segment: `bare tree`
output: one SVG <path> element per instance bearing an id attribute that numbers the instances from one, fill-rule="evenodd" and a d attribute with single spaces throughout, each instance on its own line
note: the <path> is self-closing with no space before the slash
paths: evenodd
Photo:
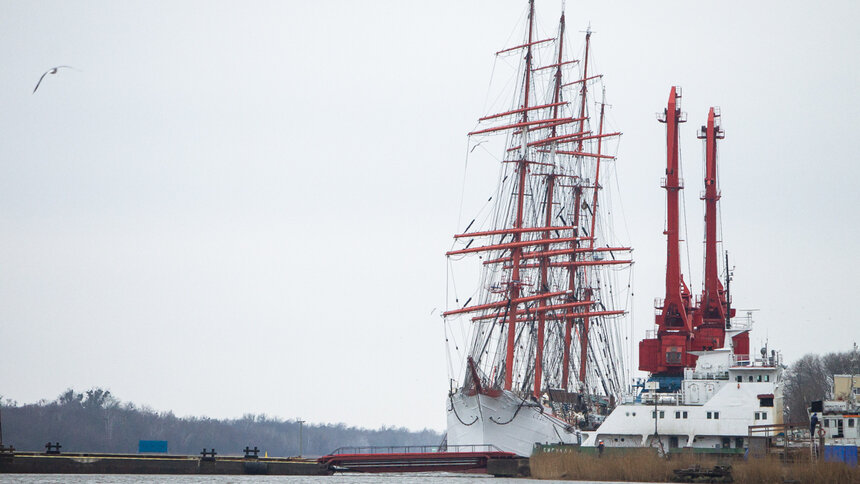
<path id="1" fill-rule="evenodd" d="M 784 414 L 787 422 L 808 424 L 809 420 L 808 409 L 812 401 L 832 398 L 831 391 L 834 374 L 860 374 L 860 353 L 856 344 L 851 351 L 827 354 L 822 357 L 814 354 L 805 355 L 791 365 L 784 374 Z"/>

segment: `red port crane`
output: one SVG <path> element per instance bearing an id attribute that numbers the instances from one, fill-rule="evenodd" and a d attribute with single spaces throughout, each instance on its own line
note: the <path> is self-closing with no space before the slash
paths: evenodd
<path id="1" fill-rule="evenodd" d="M 679 124 L 686 121 L 685 114 L 681 112 L 679 87 L 671 87 L 667 108 L 658 120 L 666 124 L 667 146 L 667 166 L 662 185 L 667 191 L 667 220 L 665 233 L 667 237 L 666 297 L 658 303 L 655 321 L 658 327 L 656 338 L 644 339 L 639 344 L 640 370 L 663 375 L 680 375 L 684 368 L 692 364 L 695 357 L 690 354 L 693 330 L 690 292 L 683 279 L 680 268 L 679 207 L 679 195 L 684 186 L 679 176 Z"/>
<path id="2" fill-rule="evenodd" d="M 667 246 L 666 289 L 665 298 L 657 304 L 656 323 L 658 327 L 656 337 L 640 341 L 640 370 L 659 376 L 680 376 L 684 368 L 694 366 L 697 356 L 691 352 L 722 348 L 735 310 L 730 308 L 729 297 L 719 278 L 717 247 L 717 203 L 720 197 L 717 185 L 717 140 L 725 138 L 721 127 L 719 110 L 711 106 L 706 125 L 701 127 L 698 137 L 705 140 L 705 190 L 702 198 L 705 202 L 705 272 L 703 292 L 698 307 L 692 303 L 689 290 L 680 271 L 679 234 L 679 193 L 684 185 L 679 177 L 678 124 L 685 121 L 679 102 L 680 93 L 674 86 L 670 93 L 668 106 L 659 120 L 667 125 L 667 168 L 663 186 L 667 191 L 667 220 L 666 224 Z M 749 354 L 748 331 L 733 335 L 734 354 Z"/>

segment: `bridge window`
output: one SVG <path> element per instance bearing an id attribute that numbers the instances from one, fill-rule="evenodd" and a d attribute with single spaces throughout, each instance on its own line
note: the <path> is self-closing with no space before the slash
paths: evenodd
<path id="1" fill-rule="evenodd" d="M 660 410 L 659 415 L 661 419 L 665 418 L 665 411 L 661 411 Z"/>
<path id="2" fill-rule="evenodd" d="M 851 418 L 849 419 L 848 420 L 848 427 L 854 427 L 855 425 L 855 419 Z"/>
<path id="3" fill-rule="evenodd" d="M 714 412 L 714 419 L 719 419 L 719 412 Z"/>
<path id="4" fill-rule="evenodd" d="M 706 413 L 706 418 L 708 419 L 712 419 L 712 411 L 711 413 L 710 411 Z"/>
<path id="5" fill-rule="evenodd" d="M 764 380 L 765 382 L 769 382 L 769 374 L 765 374 L 767 375 L 764 375 Z"/>
<path id="6" fill-rule="evenodd" d="M 753 382 L 753 376 L 751 375 L 749 375 L 748 380 L 749 382 Z"/>
<path id="7" fill-rule="evenodd" d="M 774 405 L 774 398 L 772 397 L 761 397 L 763 398 L 759 398 L 761 407 L 773 407 Z"/>
<path id="8" fill-rule="evenodd" d="M 825 428 L 829 428 L 830 419 L 824 419 L 823 423 L 825 424 L 823 425 Z"/>
<path id="9" fill-rule="evenodd" d="M 681 413 L 680 411 L 676 411 L 675 413 L 675 417 L 676 419 L 680 419 L 681 417 Z"/>
<path id="10" fill-rule="evenodd" d="M 687 411 L 683 411 L 683 418 L 686 419 L 688 418 L 688 413 Z"/>
<path id="11" fill-rule="evenodd" d="M 743 381 L 743 377 L 740 375 L 739 374 L 736 378 L 737 382 L 739 383 Z"/>

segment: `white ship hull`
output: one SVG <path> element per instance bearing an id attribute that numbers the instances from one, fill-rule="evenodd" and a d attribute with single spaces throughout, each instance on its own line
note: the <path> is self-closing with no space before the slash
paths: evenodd
<path id="1" fill-rule="evenodd" d="M 461 391 L 450 396 L 447 407 L 447 445 L 492 445 L 503 451 L 510 452 L 526 457 L 530 456 L 536 443 L 579 443 L 578 433 L 572 426 L 550 414 L 550 410 L 533 401 L 525 401 L 508 391 L 503 391 L 497 396 L 490 396 L 483 394 L 470 395 Z"/>

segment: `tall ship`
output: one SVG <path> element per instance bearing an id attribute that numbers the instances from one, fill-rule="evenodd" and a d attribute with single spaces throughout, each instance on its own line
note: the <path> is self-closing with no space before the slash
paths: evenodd
<path id="1" fill-rule="evenodd" d="M 596 429 L 626 393 L 630 393 L 631 327 L 626 316 L 630 302 L 631 247 L 624 243 L 611 217 L 615 212 L 609 190 L 615 183 L 615 151 L 620 133 L 610 127 L 602 74 L 593 70 L 592 33 L 590 28 L 584 32 L 584 46 L 573 56 L 563 13 L 556 30 L 548 35 L 538 34 L 533 0 L 528 3 L 522 40 L 497 52 L 497 63 L 515 71 L 511 89 L 499 91 L 498 99 L 506 100 L 478 120 L 476 128 L 470 133 L 469 163 L 475 153 L 499 167 L 497 183 L 485 204 L 459 232 L 447 254 L 449 265 L 449 309 L 444 313 L 452 383 L 447 404 L 447 445 L 489 444 L 527 457 L 537 442 L 581 443 L 583 431 Z M 472 292 L 461 296 L 456 290 L 466 284 Z"/>
<path id="2" fill-rule="evenodd" d="M 684 185 L 680 173 L 679 139 L 680 125 L 687 119 L 681 108 L 681 91 L 674 86 L 670 91 L 667 106 L 658 120 L 666 125 L 667 160 L 665 176 L 661 184 L 666 191 L 666 222 L 667 254 L 665 296 L 655 301 L 655 327 L 639 344 L 639 369 L 650 374 L 637 394 L 625 397 L 598 429 L 584 434 L 584 445 L 595 445 L 602 441 L 605 446 L 651 446 L 669 452 L 674 448 L 720 449 L 724 452 L 742 452 L 748 447 L 751 428 L 767 429 L 783 424 L 782 361 L 779 353 L 766 347 L 751 352 L 749 337 L 753 318 L 735 317 L 736 310 L 731 307 L 730 273 L 727 255 L 719 257 L 718 202 L 721 197 L 717 177 L 717 141 L 724 138 L 719 109 L 712 107 L 697 136 L 704 141 L 705 163 L 704 189 L 701 195 L 705 205 L 704 279 L 702 293 L 694 297 L 681 272 L 679 198 Z M 719 263 L 724 260 L 724 278 L 720 278 Z"/>
<path id="3" fill-rule="evenodd" d="M 618 132 L 609 125 L 603 75 L 594 70 L 592 30 L 584 31 L 584 44 L 575 56 L 567 46 L 564 13 L 552 35 L 538 35 L 533 1 L 529 1 L 521 41 L 496 53 L 498 63 L 516 71 L 509 90 L 492 94 L 508 102 L 489 111 L 469 135 L 467 167 L 474 153 L 485 153 L 499 166 L 497 183 L 482 207 L 455 237 L 449 252 L 448 310 L 444 313 L 451 382 L 447 405 L 447 444 L 452 445 L 487 444 L 528 457 L 536 444 L 555 443 L 590 446 L 653 446 L 665 451 L 682 447 L 743 450 L 747 445 L 750 428 L 782 424 L 782 364 L 780 355 L 767 347 L 750 351 L 751 316 L 738 318 L 731 302 L 728 258 L 721 250 L 718 210 L 717 142 L 724 137 L 719 108 L 711 108 L 698 136 L 705 144 L 704 181 L 705 228 L 702 293 L 694 295 L 681 271 L 680 242 L 681 206 L 680 125 L 686 121 L 679 88 L 671 87 L 668 104 L 659 119 L 666 127 L 666 172 L 661 184 L 666 191 L 666 293 L 655 301 L 655 327 L 638 344 L 638 369 L 649 376 L 633 384 L 632 318 L 628 315 L 632 299 L 632 248 L 623 238 L 623 223 L 616 223 L 621 208 L 612 206 Z"/>

